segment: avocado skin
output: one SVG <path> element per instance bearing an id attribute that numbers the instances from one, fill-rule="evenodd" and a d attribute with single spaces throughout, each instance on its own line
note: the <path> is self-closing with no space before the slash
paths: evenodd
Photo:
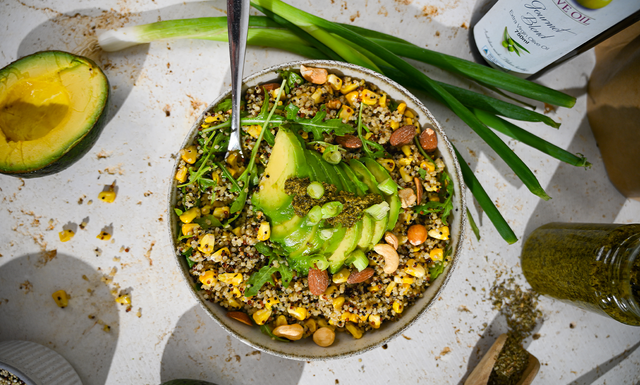
<path id="1" fill-rule="evenodd" d="M 106 90 L 107 96 L 103 105 L 99 117 L 93 125 L 86 131 L 85 135 L 64 154 L 43 167 L 38 169 L 21 172 L 0 171 L 3 174 L 21 178 L 35 178 L 54 174 L 63 171 L 78 161 L 91 149 L 98 139 L 108 121 L 107 120 L 111 97 L 111 88 L 108 79 L 102 70 L 95 62 L 88 58 L 56 50 L 51 50 L 47 51 L 41 51 L 21 58 L 11 63 L 7 67 L 12 65 L 17 62 L 36 55 L 40 55 L 44 53 L 60 53 L 75 56 L 90 63 L 106 78 Z"/>

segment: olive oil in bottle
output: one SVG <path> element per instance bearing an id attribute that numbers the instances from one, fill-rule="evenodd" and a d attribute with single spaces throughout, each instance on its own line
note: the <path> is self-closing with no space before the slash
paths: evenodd
<path id="1" fill-rule="evenodd" d="M 499 0 L 482 18 L 473 28 L 473 38 L 480 55 L 492 66 L 522 77 L 527 77 L 545 70 L 585 51 L 640 19 L 640 1 L 635 0 Z"/>

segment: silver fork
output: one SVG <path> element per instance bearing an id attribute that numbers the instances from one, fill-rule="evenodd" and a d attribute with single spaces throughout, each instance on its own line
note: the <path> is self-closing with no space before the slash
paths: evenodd
<path id="1" fill-rule="evenodd" d="M 240 132 L 241 128 L 240 121 L 240 114 L 242 83 L 243 67 L 244 67 L 249 15 L 250 0 L 227 0 L 228 36 L 229 40 L 230 62 L 232 86 L 232 102 L 231 131 L 228 149 L 224 159 L 229 157 L 232 153 L 237 152 L 244 158 L 244 153 L 241 142 Z"/>

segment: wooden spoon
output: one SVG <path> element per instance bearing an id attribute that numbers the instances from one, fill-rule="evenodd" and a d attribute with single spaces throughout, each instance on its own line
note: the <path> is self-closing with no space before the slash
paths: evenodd
<path id="1" fill-rule="evenodd" d="M 499 354 L 503 347 L 507 338 L 507 334 L 501 334 L 496 340 L 489 350 L 474 369 L 465 382 L 464 385 L 487 385 L 489 378 Z M 528 364 L 517 385 L 530 385 L 540 369 L 540 364 L 537 358 L 528 352 L 529 356 Z"/>

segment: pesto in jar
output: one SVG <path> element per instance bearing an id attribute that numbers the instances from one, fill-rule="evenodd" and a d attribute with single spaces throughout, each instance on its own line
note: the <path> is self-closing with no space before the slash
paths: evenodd
<path id="1" fill-rule="evenodd" d="M 522 266 L 524 274 L 532 288 L 541 294 L 555 298 L 610 317 L 625 324 L 640 326 L 640 225 L 551 223 L 536 229 L 526 241 L 522 254 Z"/>

